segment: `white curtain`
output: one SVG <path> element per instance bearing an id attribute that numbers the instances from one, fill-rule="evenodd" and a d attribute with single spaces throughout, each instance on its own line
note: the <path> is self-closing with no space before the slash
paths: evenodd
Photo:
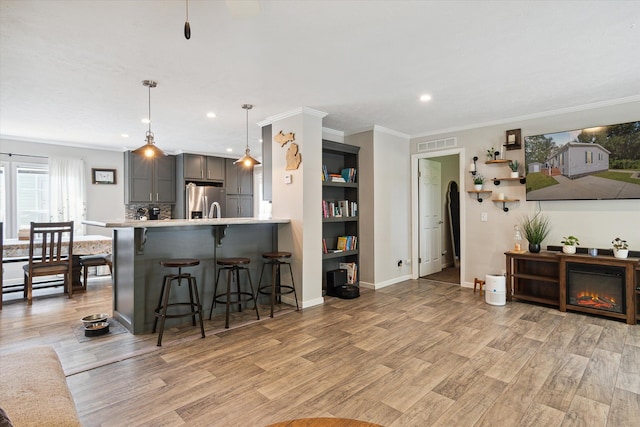
<path id="1" fill-rule="evenodd" d="M 81 159 L 76 159 L 49 157 L 49 171 L 50 193 L 51 197 L 50 204 L 52 222 L 70 221 L 74 221 L 74 234 L 80 235 L 84 235 L 85 226 L 81 223 L 86 217 L 86 192 L 84 166 L 84 161 Z"/>

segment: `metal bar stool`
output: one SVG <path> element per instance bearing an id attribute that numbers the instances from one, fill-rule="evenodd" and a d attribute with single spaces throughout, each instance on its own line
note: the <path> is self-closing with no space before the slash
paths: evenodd
<path id="1" fill-rule="evenodd" d="M 296 311 L 300 310 L 299 309 L 293 274 L 290 262 L 285 260 L 291 258 L 291 252 L 267 252 L 262 254 L 263 259 L 263 265 L 258 286 L 258 293 L 271 296 L 271 310 L 270 317 L 274 317 L 274 305 L 277 297 L 279 304 L 281 301 L 281 295 L 293 293 L 294 295 L 296 306 Z M 291 285 L 282 285 L 281 280 L 281 265 L 285 264 L 289 267 L 291 278 Z M 272 279 L 270 285 L 260 286 L 264 272 L 264 267 L 271 264 L 272 272 Z"/>
<path id="2" fill-rule="evenodd" d="M 229 328 L 229 313 L 231 304 L 237 304 L 241 313 L 243 302 L 254 301 L 254 308 L 256 312 L 258 321 L 260 320 L 255 293 L 252 282 L 249 270 L 243 266 L 250 263 L 251 259 L 239 257 L 240 258 L 221 258 L 216 261 L 219 268 L 215 284 L 212 305 L 210 312 L 209 320 L 211 320 L 213 309 L 216 303 L 223 303 L 226 305 L 225 324 L 225 328 Z M 223 270 L 227 270 L 227 287 L 224 293 L 218 294 L 218 286 L 220 275 Z M 251 292 L 242 291 L 240 287 L 240 271 L 245 271 L 250 285 Z M 235 293 L 231 289 L 233 277 L 235 277 L 236 287 Z"/>
<path id="3" fill-rule="evenodd" d="M 196 280 L 196 278 L 189 273 L 183 273 L 181 268 L 196 266 L 200 264 L 199 259 L 168 259 L 160 261 L 160 265 L 167 268 L 178 268 L 178 274 L 168 274 L 164 276 L 163 282 L 163 286 L 155 313 L 155 319 L 152 332 L 155 333 L 158 321 L 160 318 L 160 327 L 158 337 L 157 346 L 161 346 L 165 322 L 166 318 L 172 318 L 192 316 L 192 325 L 196 327 L 196 314 L 199 315 L 201 335 L 204 339 L 205 334 L 202 316 L 202 308 L 200 303 Z M 190 302 L 179 302 L 169 303 L 171 285 L 175 280 L 180 287 L 183 279 L 188 282 Z M 186 313 L 167 314 L 167 311 L 170 306 L 178 306 L 183 305 L 189 306 L 191 311 Z"/>

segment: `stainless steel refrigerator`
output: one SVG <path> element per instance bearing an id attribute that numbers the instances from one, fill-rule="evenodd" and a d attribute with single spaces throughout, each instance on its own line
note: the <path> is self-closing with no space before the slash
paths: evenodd
<path id="1" fill-rule="evenodd" d="M 211 212 L 213 218 L 218 217 L 214 207 L 214 212 L 210 211 L 215 201 L 219 206 L 220 210 L 220 217 L 224 217 L 226 206 L 226 192 L 224 188 L 211 186 L 199 186 L 192 184 L 186 186 L 186 213 L 185 217 L 188 219 L 203 218 L 208 218 Z"/>

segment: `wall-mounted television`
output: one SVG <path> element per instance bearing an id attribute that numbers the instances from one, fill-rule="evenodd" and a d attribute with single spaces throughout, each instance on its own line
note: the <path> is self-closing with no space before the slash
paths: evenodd
<path id="1" fill-rule="evenodd" d="M 589 200 L 640 199 L 640 121 L 537 135 L 525 136 L 526 199 L 532 201 L 563 200 Z"/>

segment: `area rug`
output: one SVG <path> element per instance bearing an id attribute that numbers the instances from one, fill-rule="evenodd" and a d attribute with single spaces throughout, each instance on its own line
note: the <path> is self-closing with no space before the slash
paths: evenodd
<path id="1" fill-rule="evenodd" d="M 108 318 L 109 327 L 109 331 L 107 334 L 96 336 L 85 336 L 84 324 L 80 323 L 73 326 L 73 331 L 79 343 L 100 339 L 103 339 L 110 336 L 124 333 L 128 333 L 128 331 L 123 325 L 113 318 Z"/>

